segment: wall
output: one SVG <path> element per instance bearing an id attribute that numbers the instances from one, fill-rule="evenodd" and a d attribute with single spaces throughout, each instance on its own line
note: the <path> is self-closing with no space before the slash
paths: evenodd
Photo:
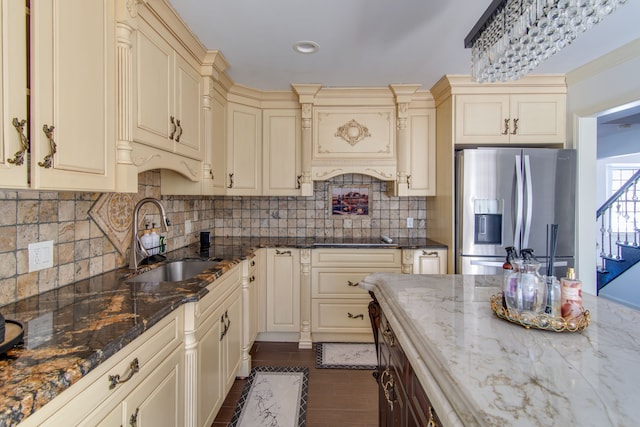
<path id="1" fill-rule="evenodd" d="M 99 193 L 19 191 L 0 191 L 0 306 L 98 274 L 128 265 L 128 257 L 120 252 L 92 217 L 93 211 L 101 197 Z M 189 197 L 168 197 L 162 199 L 168 216 L 174 225 L 168 234 L 169 250 L 196 241 L 196 231 L 210 228 L 212 224 L 212 200 Z M 28 243 L 54 240 L 54 267 L 28 273 Z M 134 200 L 144 197 L 160 197 L 160 174 L 156 170 L 139 174 L 139 193 L 133 196 Z M 131 212 L 125 209 L 115 214 L 125 216 L 116 220 L 130 220 Z M 184 225 L 187 220 L 191 223 L 192 233 L 186 235 Z"/>
<path id="2" fill-rule="evenodd" d="M 318 181 L 314 183 L 314 195 L 310 197 L 215 197 L 214 202 L 214 236 L 285 236 L 296 237 L 343 238 L 378 237 L 382 234 L 397 237 L 426 237 L 426 197 L 390 197 L 386 195 L 386 183 L 364 175 L 350 174 L 339 176 L 327 181 Z M 369 216 L 364 217 L 329 216 L 329 189 L 331 185 L 344 185 L 363 184 L 371 186 Z M 406 228 L 406 217 L 414 217 L 414 228 L 410 229 Z"/>
<path id="3" fill-rule="evenodd" d="M 389 197 L 385 194 L 386 183 L 361 175 L 345 175 L 326 182 L 316 182 L 313 197 L 226 197 L 160 196 L 160 171 L 150 171 L 139 174 L 139 193 L 131 196 L 134 203 L 144 197 L 160 198 L 172 224 L 168 233 L 168 251 L 198 241 L 200 230 L 213 230 L 214 236 L 371 237 L 387 234 L 393 237 L 425 237 L 426 199 Z M 0 191 L 0 306 L 61 286 L 128 265 L 127 249 L 130 244 L 131 207 L 104 213 L 101 201 L 114 193 L 49 192 L 27 191 Z M 366 217 L 331 219 L 328 213 L 328 191 L 329 185 L 366 184 L 371 186 L 370 215 Z M 28 273 L 28 243 L 54 240 L 54 267 Z M 156 207 L 147 203 L 149 217 L 139 216 L 139 227 L 144 228 L 144 222 L 160 222 Z M 114 224 L 126 224 L 119 234 L 105 226 L 99 217 L 109 217 Z M 414 217 L 414 229 L 407 229 L 405 221 L 407 216 Z"/>
<path id="4" fill-rule="evenodd" d="M 640 38 L 572 72 L 567 75 L 568 93 L 568 140 L 578 151 L 577 225 L 577 271 L 583 282 L 583 291 L 596 294 L 596 264 L 597 254 L 595 243 L 598 237 L 594 214 L 597 208 L 594 189 L 596 185 L 596 152 L 597 138 L 596 117 L 617 107 L 637 102 L 640 98 L 640 81 L 637 77 L 640 72 Z"/>

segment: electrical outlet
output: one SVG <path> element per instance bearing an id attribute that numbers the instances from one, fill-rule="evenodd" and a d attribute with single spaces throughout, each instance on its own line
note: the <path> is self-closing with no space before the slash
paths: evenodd
<path id="1" fill-rule="evenodd" d="M 414 226 L 414 219 L 410 217 L 408 217 L 406 221 L 406 224 L 407 228 L 413 228 Z"/>
<path id="2" fill-rule="evenodd" d="M 185 235 L 186 235 L 190 234 L 192 229 L 191 225 L 191 221 L 189 220 L 185 220 Z"/>
<path id="3" fill-rule="evenodd" d="M 53 240 L 28 244 L 29 272 L 31 272 L 53 267 Z"/>

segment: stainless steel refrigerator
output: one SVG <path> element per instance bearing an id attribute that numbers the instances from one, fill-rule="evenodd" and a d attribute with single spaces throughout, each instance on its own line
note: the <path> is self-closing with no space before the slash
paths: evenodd
<path id="1" fill-rule="evenodd" d="M 456 153 L 456 272 L 464 274 L 502 274 L 502 267 L 506 254 L 505 247 L 513 246 L 519 251 L 525 248 L 533 248 L 535 257 L 542 263 L 540 274 L 545 274 L 548 257 L 547 250 L 547 224 L 558 224 L 558 237 L 553 275 L 562 278 L 568 266 L 574 266 L 576 161 L 576 150 L 536 148 L 479 148 L 461 150 Z"/>

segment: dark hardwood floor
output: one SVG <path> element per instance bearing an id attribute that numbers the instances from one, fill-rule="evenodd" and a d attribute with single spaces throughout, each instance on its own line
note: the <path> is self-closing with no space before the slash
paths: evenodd
<path id="1" fill-rule="evenodd" d="M 316 369 L 315 364 L 316 353 L 314 344 L 314 350 L 299 350 L 296 343 L 255 342 L 252 353 L 252 366 L 301 366 L 309 368 L 309 387 L 306 426 L 311 427 L 373 427 L 378 425 L 377 385 L 371 370 Z M 237 379 L 211 427 L 228 426 L 246 381 Z"/>

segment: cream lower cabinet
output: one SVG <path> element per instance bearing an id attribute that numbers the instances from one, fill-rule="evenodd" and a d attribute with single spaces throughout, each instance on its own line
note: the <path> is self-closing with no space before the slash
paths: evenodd
<path id="1" fill-rule="evenodd" d="M 251 368 L 251 348 L 256 339 L 259 328 L 259 311 L 260 285 L 261 281 L 258 273 L 259 269 L 258 264 L 258 255 L 243 261 L 241 265 L 242 273 L 242 347 L 241 363 L 238 373 L 238 377 L 245 377 L 249 376 Z"/>
<path id="2" fill-rule="evenodd" d="M 358 286 L 360 281 L 373 272 L 401 272 L 401 251 L 396 249 L 313 249 L 311 259 L 311 331 L 314 342 L 325 341 L 361 341 L 372 342 L 373 338 L 368 313 L 368 305 L 371 300 L 368 292 Z"/>
<path id="3" fill-rule="evenodd" d="M 300 249 L 294 248 L 266 248 L 266 319 L 265 332 L 299 333 L 301 324 L 300 317 Z"/>
<path id="4" fill-rule="evenodd" d="M 184 386 L 183 382 L 184 356 L 183 344 L 184 332 L 184 314 L 182 306 L 159 322 L 62 393 L 26 419 L 20 426 L 24 427 L 37 426 L 111 426 L 116 427 L 125 425 L 148 426 L 184 426 Z"/>
<path id="5" fill-rule="evenodd" d="M 430 248 L 426 249 L 402 249 L 402 271 L 406 274 L 447 274 L 447 259 L 448 253 L 447 249 L 435 249 Z"/>
<path id="6" fill-rule="evenodd" d="M 210 426 L 214 419 L 235 379 L 241 362 L 242 318 L 241 267 L 236 265 L 208 287 L 209 293 L 197 302 L 185 305 L 185 382 L 185 426 Z"/>

